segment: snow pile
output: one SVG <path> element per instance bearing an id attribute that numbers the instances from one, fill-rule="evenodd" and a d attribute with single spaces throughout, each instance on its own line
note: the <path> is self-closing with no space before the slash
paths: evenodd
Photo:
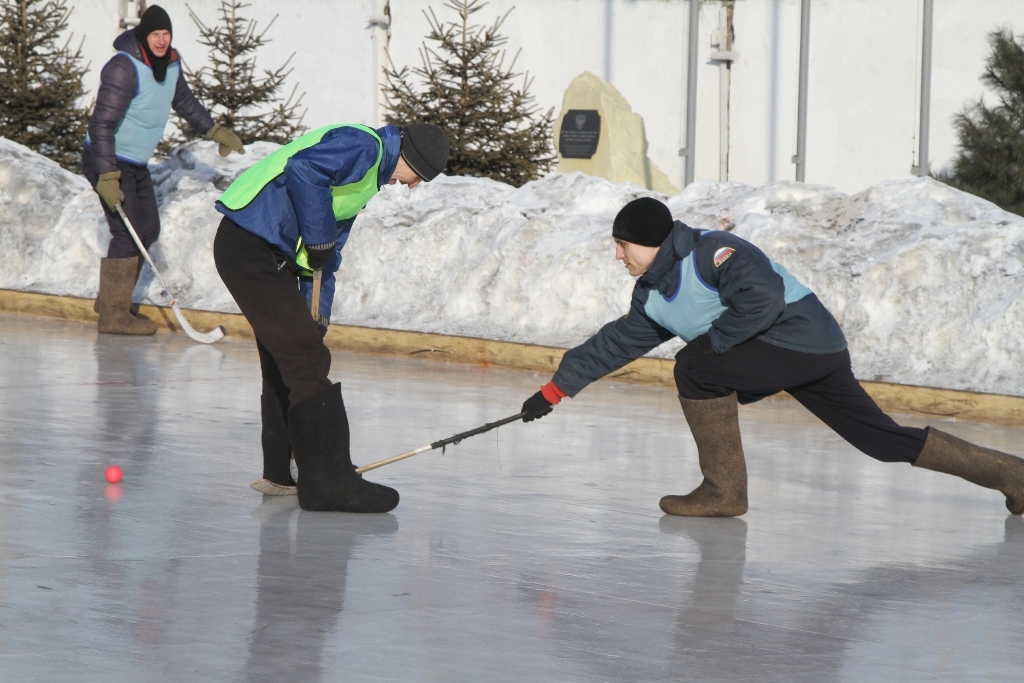
<path id="1" fill-rule="evenodd" d="M 695 227 L 731 230 L 758 245 L 813 289 L 838 318 L 850 341 L 856 371 L 863 379 L 1024 395 L 1022 332 L 1019 295 L 1024 288 L 1024 219 L 930 179 L 884 182 L 852 197 L 827 187 L 784 182 L 756 188 L 738 183 L 699 182 L 667 200 L 675 216 Z M 609 225 L 623 203 L 650 191 L 579 174 L 552 175 L 518 189 L 487 180 L 445 176 L 415 189 L 387 187 L 361 213 L 345 252 L 332 316 L 335 323 L 444 333 L 567 347 L 581 341 L 627 309 L 633 280 L 615 260 Z M 90 297 L 97 291 L 99 258 L 110 240 L 97 197 L 82 180 L 20 146 L 0 139 L 0 242 L 7 255 L 0 267 L 0 287 Z M 236 175 L 277 146 L 257 143 L 245 157 L 220 158 L 212 142 L 186 144 L 170 159 L 153 166 L 164 229 L 153 255 L 185 307 L 238 311 L 218 277 L 212 259 L 212 240 L 219 218 L 212 203 Z M 165 303 L 152 278 L 145 274 L 136 295 L 156 303 Z M 670 343 L 654 353 L 666 358 L 680 345 Z"/>

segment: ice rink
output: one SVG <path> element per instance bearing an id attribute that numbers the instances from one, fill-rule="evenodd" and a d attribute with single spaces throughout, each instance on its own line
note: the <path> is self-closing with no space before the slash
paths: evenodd
<path id="1" fill-rule="evenodd" d="M 259 365 L 252 342 L 226 340 L 210 348 L 166 332 L 147 339 L 96 335 L 95 326 L 0 314 L 0 680 L 17 682 L 430 681 L 1020 681 L 1024 663 L 1024 519 L 1008 516 L 1001 495 L 944 475 L 876 462 L 849 447 L 792 401 L 770 401 L 740 410 L 750 477 L 751 512 L 739 519 L 702 520 L 665 517 L 656 506 L 661 495 L 686 493 L 700 481 L 696 451 L 672 389 L 601 381 L 538 422 L 514 425 L 366 474 L 401 491 L 402 502 L 392 514 L 371 516 L 301 512 L 294 497 L 264 499 L 247 485 L 260 476 Z M 332 377 L 341 382 L 353 431 L 353 459 L 362 465 L 514 413 L 548 376 L 429 360 L 335 354 Z M 1024 429 L 930 420 L 958 436 L 1017 454 L 1024 452 Z M 108 486 L 102 472 L 111 463 L 124 468 L 124 483 Z"/>

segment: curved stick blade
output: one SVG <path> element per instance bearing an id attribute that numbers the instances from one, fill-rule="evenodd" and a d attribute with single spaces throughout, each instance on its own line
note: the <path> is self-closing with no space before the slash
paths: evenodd
<path id="1" fill-rule="evenodd" d="M 224 337 L 224 328 L 219 326 L 208 333 L 201 333 L 195 330 L 187 320 L 176 302 L 172 302 L 172 309 L 178 321 L 182 328 L 190 338 L 200 343 L 211 344 L 216 342 Z"/>

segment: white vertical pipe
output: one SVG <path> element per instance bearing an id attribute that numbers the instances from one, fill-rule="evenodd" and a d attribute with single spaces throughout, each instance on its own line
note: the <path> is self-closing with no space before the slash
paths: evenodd
<path id="1" fill-rule="evenodd" d="M 805 182 L 806 160 L 806 135 L 807 113 L 808 75 L 809 32 L 810 0 L 802 0 L 801 9 L 800 51 L 798 101 L 797 132 L 797 150 L 793 160 L 796 165 L 796 181 Z"/>
<path id="2" fill-rule="evenodd" d="M 728 177 L 729 115 L 729 63 L 722 60 L 719 64 L 719 71 L 720 81 L 719 85 L 720 97 L 719 111 L 720 115 L 719 127 L 720 131 L 719 152 L 719 182 L 726 182 Z"/>
<path id="3" fill-rule="evenodd" d="M 729 111 L 731 76 L 731 66 L 733 57 L 731 39 L 731 23 L 730 19 L 731 5 L 723 3 L 719 13 L 719 20 L 718 53 L 712 53 L 712 59 L 718 58 L 719 64 L 719 92 L 720 96 L 719 109 L 720 120 L 719 125 L 720 136 L 719 145 L 719 182 L 728 182 L 729 142 Z"/>
<path id="4" fill-rule="evenodd" d="M 923 15 L 921 73 L 921 80 L 918 163 L 916 169 L 918 176 L 923 177 L 929 176 L 930 101 L 932 48 L 933 20 L 933 0 L 924 0 Z"/>
<path id="5" fill-rule="evenodd" d="M 390 28 L 390 13 L 389 0 L 374 0 L 372 7 L 374 11 L 369 18 L 369 27 L 371 31 L 372 69 L 373 74 L 372 83 L 372 117 L 371 126 L 376 127 L 383 124 L 381 113 L 381 96 L 384 59 Z"/>
<path id="6" fill-rule="evenodd" d="M 687 77 L 687 96 L 686 111 L 685 164 L 684 187 L 693 182 L 695 167 L 696 108 L 697 82 L 697 63 L 699 20 L 699 0 L 689 0 L 689 23 Z"/>

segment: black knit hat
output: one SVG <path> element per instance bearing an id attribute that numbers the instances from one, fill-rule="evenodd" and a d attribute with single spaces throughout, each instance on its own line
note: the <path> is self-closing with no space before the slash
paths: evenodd
<path id="1" fill-rule="evenodd" d="M 653 198 L 643 197 L 631 201 L 620 210 L 613 222 L 613 238 L 642 246 L 659 247 L 667 239 L 672 230 L 674 223 L 670 210 L 664 203 Z"/>
<path id="2" fill-rule="evenodd" d="M 140 22 L 136 28 L 136 34 L 142 42 L 152 32 L 160 30 L 166 30 L 173 33 L 172 28 L 171 19 L 165 10 L 156 4 L 148 7 L 140 18 Z"/>
<path id="3" fill-rule="evenodd" d="M 443 129 L 433 124 L 419 123 L 413 123 L 402 127 L 401 156 L 419 177 L 428 182 L 432 180 L 443 171 L 447 163 L 449 152 L 449 142 L 446 134 Z"/>

